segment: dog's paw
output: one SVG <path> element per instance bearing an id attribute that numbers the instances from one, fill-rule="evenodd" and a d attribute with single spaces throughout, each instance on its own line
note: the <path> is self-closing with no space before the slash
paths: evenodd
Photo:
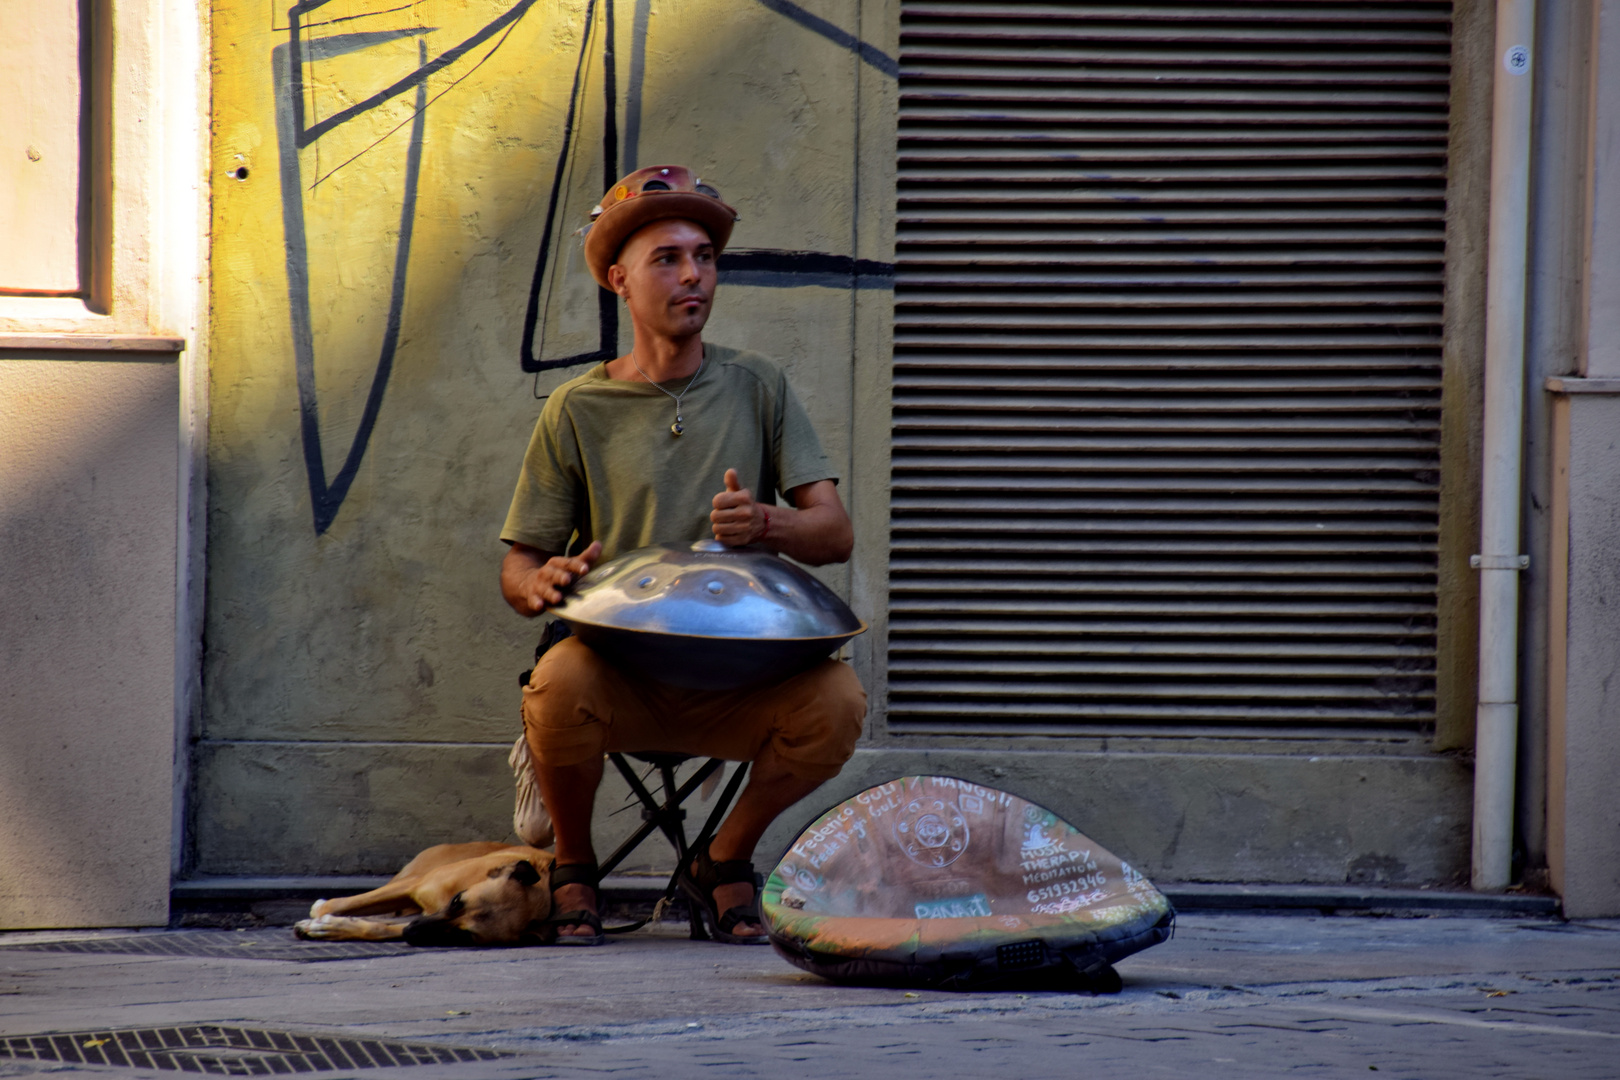
<path id="1" fill-rule="evenodd" d="M 295 936 L 304 940 L 324 940 L 334 936 L 338 926 L 338 920 L 330 916 L 321 916 L 298 921 L 294 926 Z"/>
<path id="2" fill-rule="evenodd" d="M 325 908 L 330 903 L 329 899 L 317 899 L 312 905 L 309 913 L 310 919 L 319 918 L 325 914 Z"/>

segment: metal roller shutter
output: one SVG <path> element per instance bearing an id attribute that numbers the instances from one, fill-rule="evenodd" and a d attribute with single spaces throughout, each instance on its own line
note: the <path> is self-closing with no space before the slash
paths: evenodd
<path id="1" fill-rule="evenodd" d="M 1434 721 L 1440 347 L 1450 44 L 1449 3 L 1167 2 L 1046 4 L 903 0 L 894 386 L 889 728 L 893 732 L 1036 734 L 1173 730 L 1355 732 L 1423 729 Z"/>

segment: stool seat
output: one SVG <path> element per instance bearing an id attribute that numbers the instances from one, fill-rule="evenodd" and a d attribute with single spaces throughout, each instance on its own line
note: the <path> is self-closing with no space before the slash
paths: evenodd
<path id="1" fill-rule="evenodd" d="M 692 755 L 676 752 L 652 751 L 643 752 L 623 752 L 628 756 L 648 764 L 660 767 L 667 765 L 674 767 L 678 766 L 692 759 Z"/>

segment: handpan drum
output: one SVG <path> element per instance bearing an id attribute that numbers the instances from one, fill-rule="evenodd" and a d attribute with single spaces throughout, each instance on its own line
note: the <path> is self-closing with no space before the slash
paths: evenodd
<path id="1" fill-rule="evenodd" d="M 698 689 L 730 689 L 794 674 L 816 663 L 868 628 L 841 599 L 807 572 L 761 547 L 732 548 L 712 539 L 691 544 L 673 543 L 641 548 L 607 561 L 580 578 L 553 613 L 583 642 L 626 670 L 675 686 Z"/>
<path id="2" fill-rule="evenodd" d="M 761 908 L 769 935 L 780 954 L 798 967 L 835 980 L 935 985 L 967 990 L 1038 978 L 1076 989 L 1111 992 L 1121 985 L 1112 963 L 1168 938 L 1174 917 L 1169 901 L 1141 874 L 1053 812 L 1019 796 L 949 776 L 914 775 L 870 787 L 819 816 L 802 831 L 764 883 Z"/>

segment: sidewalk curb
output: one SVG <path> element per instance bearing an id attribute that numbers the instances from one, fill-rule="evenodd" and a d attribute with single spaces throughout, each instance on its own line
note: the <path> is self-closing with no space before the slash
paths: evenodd
<path id="1" fill-rule="evenodd" d="M 1159 888 L 1179 911 L 1295 913 L 1307 914 L 1411 912 L 1509 917 L 1561 918 L 1561 903 L 1556 896 L 1479 893 L 1455 890 L 1288 884 L 1160 883 Z M 355 894 L 376 888 L 390 879 L 380 876 L 303 876 L 299 877 L 209 877 L 175 881 L 171 888 L 171 905 L 177 908 L 230 901 L 251 902 L 325 898 Z M 603 879 L 604 903 L 654 903 L 662 894 L 667 878 L 617 875 Z"/>

